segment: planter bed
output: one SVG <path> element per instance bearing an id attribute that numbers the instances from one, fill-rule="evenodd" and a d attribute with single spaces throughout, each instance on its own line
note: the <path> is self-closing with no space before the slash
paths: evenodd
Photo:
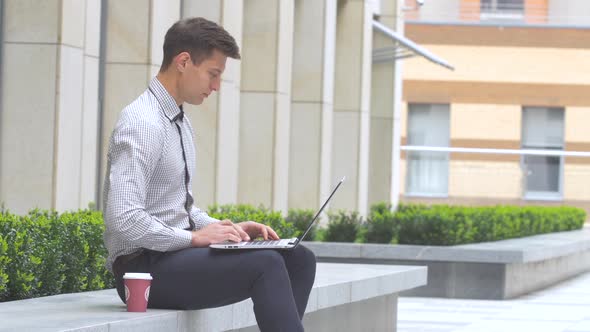
<path id="1" fill-rule="evenodd" d="M 321 262 L 408 265 L 428 266 L 428 281 L 427 285 L 403 292 L 401 296 L 412 296 L 479 299 L 504 299 L 513 298 L 546 287 L 590 270 L 590 228 L 586 227 L 581 230 L 546 234 L 522 238 L 473 244 L 450 246 L 432 246 L 309 242 L 304 244 L 313 251 Z"/>

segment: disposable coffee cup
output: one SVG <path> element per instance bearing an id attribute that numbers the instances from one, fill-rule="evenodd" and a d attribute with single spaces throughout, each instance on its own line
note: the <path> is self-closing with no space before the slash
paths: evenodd
<path id="1" fill-rule="evenodd" d="M 127 273 L 123 276 L 124 282 L 126 303 L 128 312 L 146 312 L 149 296 L 152 277 L 149 273 Z"/>

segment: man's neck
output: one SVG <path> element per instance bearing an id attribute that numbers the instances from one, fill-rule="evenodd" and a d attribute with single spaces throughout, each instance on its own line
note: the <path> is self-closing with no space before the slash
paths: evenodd
<path id="1" fill-rule="evenodd" d="M 179 107 L 183 104 L 183 102 L 180 97 L 178 91 L 177 82 L 176 78 L 174 74 L 169 72 L 162 72 L 160 71 L 156 77 L 161 84 L 174 99 L 176 103 Z"/>

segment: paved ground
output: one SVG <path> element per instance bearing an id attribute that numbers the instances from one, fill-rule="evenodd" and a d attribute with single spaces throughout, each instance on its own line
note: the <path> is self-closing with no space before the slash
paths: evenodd
<path id="1" fill-rule="evenodd" d="M 465 300 L 430 298 L 419 298 L 403 297 L 399 299 L 398 316 L 398 332 L 510 332 L 514 331 L 531 332 L 590 332 L 590 272 L 580 276 L 547 289 L 524 296 L 517 299 L 500 301 L 482 300 Z"/>

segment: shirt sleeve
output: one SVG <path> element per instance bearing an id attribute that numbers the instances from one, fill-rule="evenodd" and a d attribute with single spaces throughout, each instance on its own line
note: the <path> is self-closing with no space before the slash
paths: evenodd
<path id="1" fill-rule="evenodd" d="M 171 251 L 190 247 L 192 236 L 190 231 L 171 227 L 146 212 L 145 207 L 147 184 L 153 173 L 157 161 L 162 151 L 163 143 L 163 136 L 156 126 L 146 123 L 136 123 L 120 126 L 115 129 L 111 138 L 108 157 L 110 162 L 108 198 L 105 204 L 105 224 L 108 230 L 120 237 L 122 241 L 135 246 L 157 251 Z"/>
<path id="2" fill-rule="evenodd" d="M 219 222 L 219 220 L 211 217 L 204 211 L 200 209 L 193 205 L 191 209 L 191 217 L 195 224 L 195 229 L 198 230 L 210 224 L 217 222 Z"/>

